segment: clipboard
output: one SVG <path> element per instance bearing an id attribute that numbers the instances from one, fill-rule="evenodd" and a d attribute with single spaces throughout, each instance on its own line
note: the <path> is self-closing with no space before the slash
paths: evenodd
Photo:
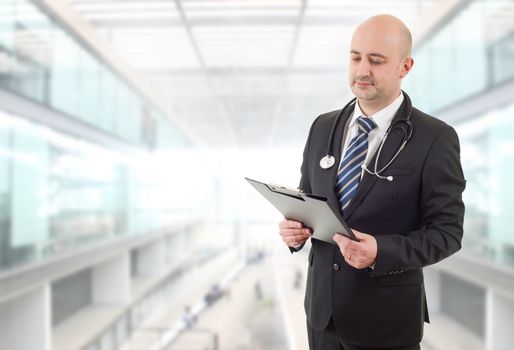
<path id="1" fill-rule="evenodd" d="M 336 213 L 329 203 L 327 197 L 304 193 L 298 190 L 288 188 L 278 185 L 268 184 L 244 177 L 248 182 L 277 209 L 280 211 L 285 218 L 301 222 L 307 227 L 311 228 L 313 233 L 312 238 L 318 239 L 329 243 L 336 244 L 332 238 L 335 233 L 341 234 L 353 240 L 358 241 L 350 228 L 343 219 L 339 213 Z"/>

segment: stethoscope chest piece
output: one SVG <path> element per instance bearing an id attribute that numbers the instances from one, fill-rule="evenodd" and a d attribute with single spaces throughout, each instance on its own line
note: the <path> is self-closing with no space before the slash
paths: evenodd
<path id="1" fill-rule="evenodd" d="M 320 161 L 320 167 L 324 169 L 328 169 L 332 167 L 335 163 L 335 157 L 334 157 L 330 155 L 325 155 Z"/>

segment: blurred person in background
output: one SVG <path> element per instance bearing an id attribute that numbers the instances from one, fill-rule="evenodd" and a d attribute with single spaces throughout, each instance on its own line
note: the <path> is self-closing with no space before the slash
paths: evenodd
<path id="1" fill-rule="evenodd" d="M 189 305 L 186 305 L 183 312 L 182 316 L 182 320 L 185 327 L 188 329 L 192 328 L 194 324 L 195 324 L 197 320 L 196 315 L 193 314 Z"/>
<path id="2" fill-rule="evenodd" d="M 356 98 L 343 109 L 320 115 L 312 124 L 304 152 L 299 188 L 305 192 L 326 196 L 332 207 L 337 208 L 356 236 L 356 241 L 339 234 L 334 235 L 332 244 L 313 238 L 309 258 L 305 305 L 310 350 L 419 349 L 423 334 L 424 322 L 429 322 L 422 269 L 447 257 L 460 249 L 463 229 L 464 206 L 462 200 L 465 182 L 460 162 L 460 148 L 457 134 L 452 127 L 412 106 L 409 96 L 401 90 L 401 82 L 414 65 L 411 55 L 412 38 L 409 29 L 398 18 L 388 15 L 379 15 L 370 18 L 357 27 L 352 37 L 349 66 L 349 84 Z M 300 222 L 284 219 L 279 225 L 281 238 L 293 252 L 300 250 L 313 233 Z"/>

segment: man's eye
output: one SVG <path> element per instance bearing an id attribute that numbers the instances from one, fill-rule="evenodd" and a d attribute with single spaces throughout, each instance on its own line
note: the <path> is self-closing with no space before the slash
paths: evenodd
<path id="1" fill-rule="evenodd" d="M 360 59 L 360 57 L 353 57 L 352 60 L 355 61 L 359 61 Z"/>
<path id="2" fill-rule="evenodd" d="M 371 64 L 376 65 L 383 63 L 380 61 L 372 61 L 374 60 L 370 61 Z"/>

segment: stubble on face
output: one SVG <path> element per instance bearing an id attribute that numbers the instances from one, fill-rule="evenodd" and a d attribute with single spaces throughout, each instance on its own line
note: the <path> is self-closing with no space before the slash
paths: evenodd
<path id="1" fill-rule="evenodd" d="M 355 96 L 360 100 L 368 101 L 372 101 L 378 98 L 381 94 L 380 88 L 376 84 L 374 79 L 369 75 L 363 75 L 361 76 L 357 75 L 352 78 L 351 85 L 351 89 Z"/>

